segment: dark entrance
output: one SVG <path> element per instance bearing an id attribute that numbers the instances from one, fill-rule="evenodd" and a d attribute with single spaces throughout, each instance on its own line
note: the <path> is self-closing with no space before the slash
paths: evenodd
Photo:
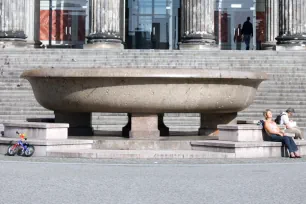
<path id="1" fill-rule="evenodd" d="M 171 46 L 172 50 L 177 48 L 179 32 L 179 16 L 180 0 L 127 0 L 126 7 L 126 49 L 167 49 Z M 170 31 L 169 29 L 169 25 L 172 26 Z M 172 23 L 169 22 L 172 20 Z"/>

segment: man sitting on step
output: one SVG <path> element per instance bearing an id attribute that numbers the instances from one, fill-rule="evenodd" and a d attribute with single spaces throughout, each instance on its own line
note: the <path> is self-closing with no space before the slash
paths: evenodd
<path id="1" fill-rule="evenodd" d="M 286 111 L 281 114 L 280 126 L 281 125 L 285 125 L 286 127 L 285 133 L 294 133 L 295 135 L 294 139 L 299 139 L 304 140 L 303 132 L 301 130 L 294 121 L 289 119 L 289 118 L 293 116 L 293 113 L 295 113 L 295 110 L 292 108 L 288 108 Z"/>

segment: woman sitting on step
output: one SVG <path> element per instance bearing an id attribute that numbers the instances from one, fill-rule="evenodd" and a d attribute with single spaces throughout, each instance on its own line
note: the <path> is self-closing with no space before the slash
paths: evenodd
<path id="1" fill-rule="evenodd" d="M 272 111 L 268 109 L 263 113 L 266 120 L 265 119 L 264 126 L 265 130 L 269 136 L 270 136 L 272 141 L 278 142 L 282 142 L 287 148 L 288 149 L 290 154 L 290 158 L 301 158 L 300 154 L 298 153 L 298 149 L 296 144 L 292 137 L 290 137 L 286 136 L 284 132 L 280 130 L 280 129 L 276 123 L 274 121 L 272 117 Z"/>

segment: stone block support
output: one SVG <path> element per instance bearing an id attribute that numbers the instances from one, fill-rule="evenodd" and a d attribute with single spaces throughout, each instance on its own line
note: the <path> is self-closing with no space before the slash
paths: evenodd
<path id="1" fill-rule="evenodd" d="M 164 114 L 158 114 L 158 129 L 160 132 L 160 136 L 168 136 L 170 135 L 169 128 L 165 125 L 163 120 L 164 116 Z M 128 121 L 127 125 L 122 128 L 122 136 L 125 137 L 129 137 L 129 133 L 131 130 L 131 120 L 132 114 L 130 113 L 128 113 Z"/>
<path id="2" fill-rule="evenodd" d="M 93 131 L 91 122 L 92 120 L 91 116 L 93 115 L 90 113 L 80 113 L 66 112 L 62 112 L 56 111 L 54 112 L 55 116 L 55 123 L 67 123 L 69 124 L 68 135 L 71 136 L 93 136 Z"/>
<path id="3" fill-rule="evenodd" d="M 245 125 L 232 124 L 228 125 L 218 125 L 217 127 L 219 131 L 219 135 L 218 136 L 220 141 L 224 141 L 243 142 L 258 142 L 263 141 L 262 127 L 258 125 Z"/>
<path id="4" fill-rule="evenodd" d="M 131 119 L 131 130 L 129 134 L 130 138 L 137 139 L 159 139 L 160 133 L 160 131 L 158 129 L 158 115 L 156 114 L 139 114 L 133 113 Z"/>
<path id="5" fill-rule="evenodd" d="M 279 28 L 280 30 L 279 35 L 276 39 L 277 41 L 277 45 L 276 50 L 306 50 L 306 2 L 302 0 L 279 0 Z"/>
<path id="6" fill-rule="evenodd" d="M 221 124 L 236 124 L 236 121 L 237 113 L 202 113 L 201 116 L 201 125 L 199 131 L 199 135 L 212 136 L 217 136 L 219 133 L 217 126 Z"/>
<path id="7" fill-rule="evenodd" d="M 216 44 L 214 26 L 214 22 L 215 0 L 181 0 L 181 12 L 182 10 L 181 17 L 182 15 L 181 23 L 181 27 L 183 35 L 182 37 L 182 41 L 179 48 L 182 49 L 218 49 Z"/>
<path id="8" fill-rule="evenodd" d="M 123 49 L 122 38 L 120 28 L 121 28 L 120 24 L 122 16 L 120 13 L 121 4 L 121 0 L 91 0 L 90 3 L 90 15 L 91 19 L 90 26 L 90 33 L 87 37 L 88 41 L 88 44 L 84 45 L 85 50 L 86 49 Z"/>
<path id="9" fill-rule="evenodd" d="M 22 48 L 27 47 L 32 48 L 38 43 L 39 35 L 39 20 L 40 0 L 0 0 L 0 44 L 1 48 Z"/>

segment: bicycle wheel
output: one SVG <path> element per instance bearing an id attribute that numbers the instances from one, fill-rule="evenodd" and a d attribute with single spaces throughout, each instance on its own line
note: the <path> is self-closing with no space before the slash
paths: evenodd
<path id="1" fill-rule="evenodd" d="M 19 146 L 14 145 L 10 145 L 7 150 L 7 155 L 12 156 L 14 156 L 17 152 L 19 148 L 17 147 Z"/>
<path id="2" fill-rule="evenodd" d="M 29 145 L 25 151 L 24 152 L 24 156 L 26 157 L 30 157 L 34 154 L 35 150 L 34 146 L 33 145 Z"/>

